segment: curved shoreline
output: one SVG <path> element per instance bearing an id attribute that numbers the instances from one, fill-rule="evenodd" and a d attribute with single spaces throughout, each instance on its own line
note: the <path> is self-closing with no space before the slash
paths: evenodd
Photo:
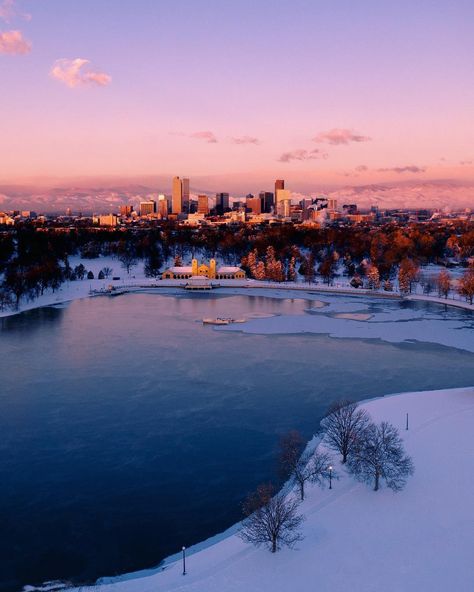
<path id="1" fill-rule="evenodd" d="M 98 587 L 113 590 L 119 589 L 127 590 L 127 584 L 133 585 L 139 581 L 153 585 L 149 588 L 143 588 L 147 590 L 160 588 L 161 581 L 155 578 L 175 568 L 179 570 L 181 561 L 181 553 L 179 552 L 165 558 L 155 567 L 110 577 L 99 578 L 94 584 Z M 474 388 L 473 386 L 465 386 L 445 389 L 433 390 L 400 392 L 366 398 L 357 403 L 363 407 L 374 402 L 407 397 L 453 395 L 461 394 Z M 187 549 L 187 556 L 191 557 L 199 552 L 212 552 L 212 547 L 216 548 L 225 543 L 238 532 L 240 523 L 236 523 L 224 531 L 194 545 Z M 321 440 L 315 434 L 307 443 L 307 447 L 317 448 Z M 285 483 L 282 488 L 287 488 L 289 483 Z M 149 577 L 153 579 L 146 582 Z M 79 590 L 75 588 L 68 591 Z M 204 583 L 206 577 L 204 573 Z"/>
<path id="2" fill-rule="evenodd" d="M 56 306 L 84 298 L 100 296 L 116 296 L 128 293 L 135 293 L 146 290 L 155 289 L 171 289 L 175 288 L 184 289 L 183 280 L 151 280 L 141 279 L 135 281 L 127 282 L 96 280 L 75 282 L 66 286 L 66 292 L 61 287 L 58 292 L 45 294 L 33 301 L 25 303 L 17 310 L 0 311 L 0 318 L 7 318 L 29 310 L 45 307 Z M 290 291 L 311 294 L 324 294 L 363 297 L 404 301 L 415 301 L 431 303 L 458 308 L 474 313 L 474 305 L 462 300 L 453 298 L 443 298 L 421 294 L 410 294 L 403 296 L 395 292 L 389 292 L 350 288 L 346 286 L 326 286 L 319 284 L 285 283 L 278 284 L 248 279 L 243 281 L 239 280 L 220 280 L 216 290 L 226 290 L 230 289 L 245 290 L 257 290 Z M 113 286 L 117 293 L 107 291 L 107 286 Z M 67 293 L 71 286 L 77 289 Z"/>

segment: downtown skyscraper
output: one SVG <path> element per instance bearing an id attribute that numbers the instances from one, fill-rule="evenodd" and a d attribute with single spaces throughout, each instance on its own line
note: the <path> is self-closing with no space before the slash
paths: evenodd
<path id="1" fill-rule="evenodd" d="M 174 214 L 189 213 L 190 189 L 190 183 L 189 178 L 183 178 L 181 180 L 179 176 L 175 176 L 172 181 L 172 213 Z"/>

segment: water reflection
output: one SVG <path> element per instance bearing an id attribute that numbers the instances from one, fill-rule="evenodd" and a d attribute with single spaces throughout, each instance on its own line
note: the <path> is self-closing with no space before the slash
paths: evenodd
<path id="1" fill-rule="evenodd" d="M 341 397 L 360 398 L 397 391 L 462 386 L 474 383 L 474 355 L 431 345 L 395 345 L 357 340 L 336 340 L 314 335 L 248 335 L 219 332 L 201 324 L 202 317 L 256 314 L 302 314 L 314 302 L 292 298 L 270 299 L 260 296 L 141 294 L 79 301 L 64 309 L 45 308 L 1 321 L 0 354 L 3 372 L 0 393 L 0 524 L 1 590 L 16 590 L 21 584 L 60 577 L 91 578 L 153 566 L 164 556 L 224 529 L 239 518 L 239 502 L 260 481 L 273 477 L 275 445 L 279 434 L 294 427 L 310 438 L 329 402 Z"/>

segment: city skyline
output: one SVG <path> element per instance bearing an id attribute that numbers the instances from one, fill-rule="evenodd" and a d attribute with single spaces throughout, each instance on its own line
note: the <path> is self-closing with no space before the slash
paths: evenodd
<path id="1" fill-rule="evenodd" d="M 38 4 L 30 0 L 0 1 L 0 66 L 5 88 L 0 105 L 8 117 L 2 124 L 5 141 L 0 146 L 0 182 L 19 184 L 45 177 L 99 179 L 111 175 L 134 177 L 184 170 L 192 177 L 217 174 L 230 180 L 247 176 L 296 179 L 333 185 L 438 180 L 470 182 L 474 179 L 472 104 L 474 92 L 469 58 L 474 49 L 469 24 L 474 16 L 474 8 L 469 2 L 400 4 L 390 7 L 366 0 L 355 9 L 347 0 L 327 7 L 322 2 L 242 3 L 226 6 L 210 1 L 173 3 L 141 1 L 121 3 L 120 10 L 106 2 L 98 4 L 87 0 L 72 5 L 53 0 Z M 276 42 L 269 31 L 284 31 L 283 38 Z M 180 22 L 179 36 L 172 24 Z"/>

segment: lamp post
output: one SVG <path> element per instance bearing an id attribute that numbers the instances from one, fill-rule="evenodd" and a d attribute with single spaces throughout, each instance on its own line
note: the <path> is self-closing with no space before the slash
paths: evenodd
<path id="1" fill-rule="evenodd" d="M 182 554 L 183 570 L 182 574 L 183 576 L 186 575 L 186 548 L 184 545 L 182 548 Z"/>
<path id="2" fill-rule="evenodd" d="M 329 471 L 329 489 L 332 489 L 332 472 L 333 468 L 331 465 L 328 467 Z"/>

